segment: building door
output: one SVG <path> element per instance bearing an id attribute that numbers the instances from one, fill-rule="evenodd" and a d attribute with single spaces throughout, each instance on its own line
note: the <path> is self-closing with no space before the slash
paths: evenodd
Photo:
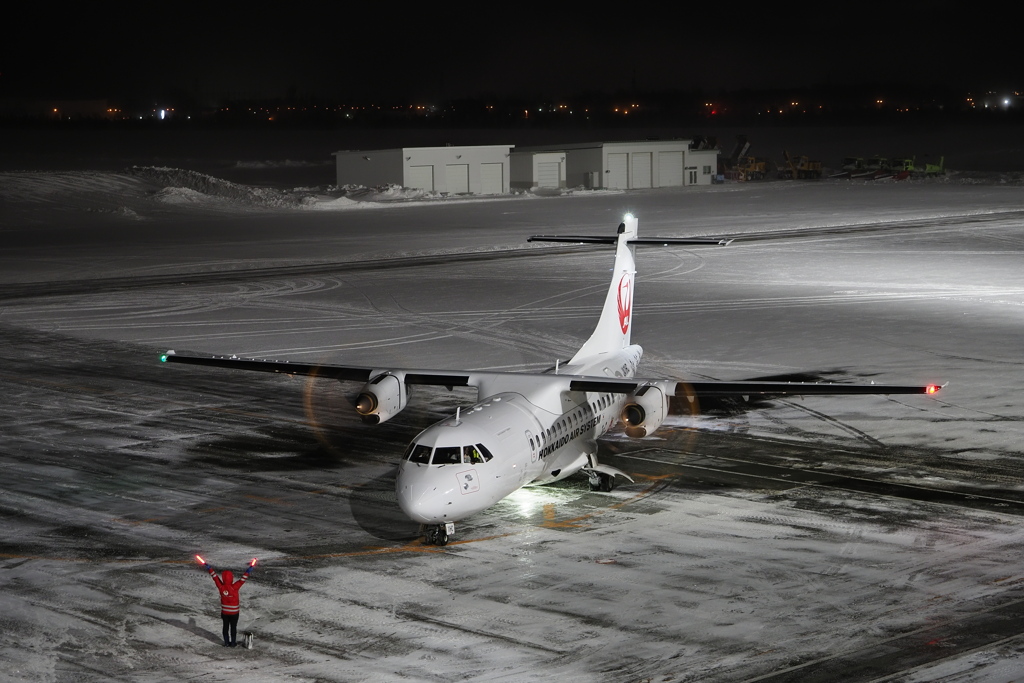
<path id="1" fill-rule="evenodd" d="M 630 187 L 635 188 L 648 188 L 652 187 L 652 155 L 649 151 L 645 153 L 633 153 L 631 156 L 631 172 L 632 177 Z"/>
<path id="2" fill-rule="evenodd" d="M 605 187 L 609 189 L 628 189 L 628 153 L 609 153 L 606 158 L 608 162 Z"/>
<path id="3" fill-rule="evenodd" d="M 464 194 L 469 192 L 469 168 L 468 164 L 453 164 L 446 165 L 445 169 L 447 192 L 451 194 Z"/>
<path id="4" fill-rule="evenodd" d="M 659 152 L 658 157 L 659 178 L 658 187 L 679 187 L 683 186 L 683 151 L 675 152 Z"/>
<path id="5" fill-rule="evenodd" d="M 547 188 L 558 188 L 560 185 L 560 162 L 539 162 L 537 166 L 537 176 L 536 181 L 538 187 Z"/>
<path id="6" fill-rule="evenodd" d="M 480 192 L 483 194 L 501 194 L 504 192 L 503 175 L 503 163 L 482 163 L 480 167 L 480 177 L 481 183 Z"/>
<path id="7" fill-rule="evenodd" d="M 422 166 L 410 166 L 407 170 L 407 177 L 406 184 L 409 188 L 418 189 L 434 192 L 433 168 L 432 164 Z"/>

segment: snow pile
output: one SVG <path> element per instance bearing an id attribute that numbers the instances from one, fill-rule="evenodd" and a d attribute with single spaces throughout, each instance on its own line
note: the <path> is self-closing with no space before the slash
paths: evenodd
<path id="1" fill-rule="evenodd" d="M 380 203 L 356 201 L 346 196 L 336 197 L 312 196 L 308 196 L 303 198 L 300 204 L 301 208 L 318 211 L 332 211 L 356 209 L 360 209 L 381 208 Z"/>
<path id="2" fill-rule="evenodd" d="M 165 187 L 158 194 L 159 199 L 177 202 L 185 198 L 194 202 L 206 197 L 227 200 L 235 203 L 274 208 L 295 205 L 300 201 L 296 197 L 273 189 L 248 186 L 224 180 L 202 173 L 175 168 L 141 166 L 134 166 L 125 172 L 130 176 L 140 178 Z"/>
<path id="3" fill-rule="evenodd" d="M 359 185 L 346 185 L 339 188 L 354 200 L 365 201 L 406 201 L 424 199 L 439 198 L 443 197 L 438 193 L 416 188 L 407 188 L 397 184 L 387 184 L 373 187 L 367 187 Z"/>
<path id="4" fill-rule="evenodd" d="M 178 205 L 196 205 L 208 203 L 212 198 L 200 192 L 189 188 L 175 187 L 170 188 L 165 188 L 157 192 L 154 197 L 159 202 Z"/>

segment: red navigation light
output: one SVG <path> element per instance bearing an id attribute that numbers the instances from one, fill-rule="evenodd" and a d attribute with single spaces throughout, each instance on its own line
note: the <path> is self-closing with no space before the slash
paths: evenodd
<path id="1" fill-rule="evenodd" d="M 938 392 L 939 391 L 941 387 L 937 385 L 927 385 L 926 389 L 926 393 L 929 394 L 934 394 Z"/>

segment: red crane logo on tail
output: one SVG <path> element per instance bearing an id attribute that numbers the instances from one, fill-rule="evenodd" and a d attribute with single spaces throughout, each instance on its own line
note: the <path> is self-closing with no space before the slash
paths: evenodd
<path id="1" fill-rule="evenodd" d="M 632 298 L 631 283 L 628 272 L 621 277 L 618 287 L 618 311 L 620 326 L 623 334 L 627 334 L 629 329 L 630 323 Z"/>

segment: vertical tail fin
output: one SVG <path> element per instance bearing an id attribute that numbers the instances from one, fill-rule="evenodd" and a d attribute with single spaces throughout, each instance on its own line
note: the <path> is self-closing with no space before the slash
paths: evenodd
<path id="1" fill-rule="evenodd" d="M 587 357 L 617 351 L 629 346 L 632 326 L 632 310 L 635 272 L 634 249 L 628 242 L 638 236 L 638 219 L 628 213 L 619 228 L 616 240 L 616 253 L 611 281 L 597 326 L 591 336 L 569 362 L 576 363 Z"/>

